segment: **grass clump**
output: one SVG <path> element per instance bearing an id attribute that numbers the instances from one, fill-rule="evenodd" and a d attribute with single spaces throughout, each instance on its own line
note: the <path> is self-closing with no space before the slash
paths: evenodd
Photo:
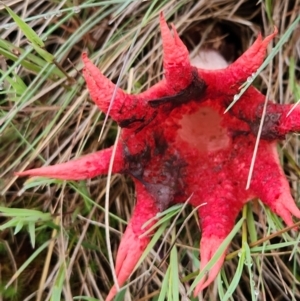
<path id="1" fill-rule="evenodd" d="M 257 3 L 249 0 L 231 1 L 128 1 L 122 0 L 100 1 L 37 1 L 30 0 L 7 3 L 8 8 L 1 4 L 0 71 L 0 189 L 1 193 L 0 214 L 0 294 L 4 300 L 103 300 L 113 283 L 108 249 L 105 242 L 104 205 L 107 179 L 102 177 L 80 182 L 69 182 L 46 179 L 19 180 L 13 175 L 14 171 L 62 162 L 112 145 L 117 134 L 117 125 L 111 121 L 107 121 L 90 100 L 81 73 L 82 63 L 80 58 L 82 51 L 88 51 L 90 56 L 101 68 L 104 74 L 124 88 L 131 86 L 134 93 L 147 89 L 162 77 L 162 58 L 161 41 L 158 25 L 158 13 L 163 10 L 167 19 L 175 24 L 181 36 L 193 54 L 201 47 L 218 49 L 230 62 L 238 57 L 250 44 L 260 31 L 266 34 L 272 32 L 274 24 L 279 30 L 279 46 L 271 53 L 273 57 L 258 74 L 255 84 L 260 90 L 268 90 L 269 97 L 283 103 L 297 103 L 299 99 L 299 59 L 300 53 L 299 22 L 300 1 L 261 1 Z M 299 279 L 299 235 L 287 230 L 279 219 L 256 201 L 244 209 L 242 219 L 238 222 L 228 258 L 215 286 L 203 292 L 203 300 L 300 300 Z M 199 242 L 197 219 L 192 209 L 178 206 L 167 211 L 157 229 L 128 290 L 121 292 L 117 298 L 128 300 L 186 300 L 198 272 L 199 262 L 198 246 Z M 109 211 L 112 255 L 115 256 L 119 242 L 134 205 L 134 191 L 129 179 L 114 174 L 110 179 Z M 299 137 L 293 134 L 280 146 L 284 168 L 289 179 L 295 200 L 299 201 Z"/>

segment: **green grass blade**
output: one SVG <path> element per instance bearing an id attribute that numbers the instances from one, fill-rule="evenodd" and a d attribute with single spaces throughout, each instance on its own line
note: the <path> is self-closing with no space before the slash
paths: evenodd
<path id="1" fill-rule="evenodd" d="M 170 268 L 169 266 L 166 272 L 165 276 L 163 280 L 162 285 L 161 287 L 159 296 L 158 301 L 164 301 L 168 293 L 168 288 L 170 276 Z M 167 299 L 167 300 L 172 301 L 172 300 Z"/>
<path id="2" fill-rule="evenodd" d="M 9 220 L 9 221 L 5 223 L 0 226 L 0 231 L 2 231 L 9 228 L 14 227 L 17 225 L 18 221 L 16 219 L 13 219 Z"/>
<path id="3" fill-rule="evenodd" d="M 242 250 L 240 254 L 239 262 L 234 276 L 222 300 L 222 301 L 226 301 L 230 299 L 232 296 L 235 290 L 238 285 L 242 274 L 245 261 L 245 250 Z"/>
<path id="4" fill-rule="evenodd" d="M 256 230 L 254 217 L 253 215 L 252 204 L 248 203 L 247 206 L 248 206 L 247 211 L 247 220 L 246 218 L 248 232 L 250 237 L 250 241 L 253 242 L 257 241 L 258 240 L 257 236 L 257 232 Z"/>
<path id="5" fill-rule="evenodd" d="M 17 217 L 15 216 L 22 217 L 26 216 L 31 217 L 33 217 L 37 219 L 43 220 L 47 220 L 52 217 L 50 213 L 44 213 L 44 212 L 32 209 L 16 208 L 12 208 L 0 207 L 0 212 L 5 213 L 2 215 L 9 217 Z"/>
<path id="6" fill-rule="evenodd" d="M 17 221 L 17 223 L 14 231 L 14 235 L 15 235 L 20 232 L 20 231 L 23 227 L 24 225 L 22 221 Z"/>
<path id="7" fill-rule="evenodd" d="M 28 230 L 30 238 L 30 243 L 31 241 L 32 248 L 35 248 L 35 222 L 29 222 L 28 225 Z"/>
<path id="8" fill-rule="evenodd" d="M 32 44 L 33 47 L 39 55 L 43 58 L 49 63 L 53 63 L 54 61 L 54 56 L 47 51 L 40 47 L 34 44 Z"/>
<path id="9" fill-rule="evenodd" d="M 6 78 L 5 78 L 13 88 L 15 93 L 18 95 L 22 95 L 26 91 L 27 87 L 23 80 L 17 75 L 15 74 L 12 75 L 15 77 L 11 78 L 10 76 L 6 76 Z M 2 74 L 4 73 L 0 68 L 0 73 Z M 11 100 L 11 97 L 10 98 Z"/>
<path id="10" fill-rule="evenodd" d="M 32 44 L 37 46 L 39 47 L 43 47 L 45 46 L 43 41 L 42 40 L 29 25 L 28 25 L 15 13 L 7 6 L 5 6 L 5 7 L 7 11 L 17 24 L 27 38 Z"/>
<path id="11" fill-rule="evenodd" d="M 269 22 L 272 23 L 272 0 L 265 0 L 265 7 Z"/>
<path id="12" fill-rule="evenodd" d="M 247 242 L 244 242 L 243 245 L 243 247 L 245 251 L 245 257 L 246 255 L 245 262 L 246 267 L 247 265 L 249 275 L 250 283 L 251 299 L 252 301 L 256 301 L 256 293 L 255 284 L 253 279 L 252 266 L 253 264 L 250 250 L 249 246 Z"/>
<path id="13" fill-rule="evenodd" d="M 179 279 L 178 262 L 179 262 L 177 250 L 176 245 L 174 245 L 170 253 L 170 265 L 169 265 L 171 277 L 170 280 L 170 284 L 169 291 L 171 292 L 173 301 L 179 301 L 179 288 L 180 282 L 179 284 Z M 172 243 L 176 242 L 175 241 L 176 236 L 175 229 L 173 229 L 172 234 Z"/>
<path id="14" fill-rule="evenodd" d="M 65 267 L 64 263 L 62 263 L 59 269 L 59 271 L 55 280 L 54 286 L 53 286 L 52 290 L 51 297 L 50 301 L 60 301 L 62 300 L 61 295 L 65 278 Z"/>

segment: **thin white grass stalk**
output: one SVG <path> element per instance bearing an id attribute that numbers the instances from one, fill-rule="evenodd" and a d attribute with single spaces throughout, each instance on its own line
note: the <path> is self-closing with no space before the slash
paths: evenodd
<path id="1" fill-rule="evenodd" d="M 287 114 L 286 117 L 288 117 L 299 104 L 300 103 L 300 99 L 298 99 L 296 103 L 295 103 Z"/>
<path id="2" fill-rule="evenodd" d="M 246 186 L 246 190 L 248 190 L 250 186 L 254 168 L 256 158 L 259 144 L 260 139 L 264 122 L 265 117 L 266 113 L 266 109 L 268 101 L 268 94 L 270 93 L 267 93 L 264 104 L 261 121 L 260 123 L 259 130 L 257 136 L 253 153 L 249 170 Z"/>
<path id="3" fill-rule="evenodd" d="M 42 295 L 46 280 L 50 264 L 51 259 L 53 252 L 54 246 L 56 241 L 55 238 L 57 234 L 57 230 L 55 227 L 52 232 L 50 243 L 48 247 L 48 251 L 46 257 L 43 267 L 42 275 L 40 279 L 39 286 L 36 297 L 36 301 L 41 301 Z M 57 216 L 54 221 L 55 226 L 60 224 L 60 216 Z"/>
<path id="4" fill-rule="evenodd" d="M 16 272 L 18 268 L 17 267 L 17 266 L 14 256 L 10 247 L 7 241 L 8 240 L 2 240 L 2 242 L 6 247 L 8 256 L 10 257 L 14 272 Z M 14 288 L 16 292 L 17 291 L 18 285 L 18 277 L 15 282 Z M 0 267 L 1 269 L 1 265 L 0 263 Z"/>
<path id="5" fill-rule="evenodd" d="M 277 271 L 277 275 L 280 280 L 280 281 L 285 292 L 285 294 L 288 294 L 287 287 L 286 283 L 284 281 L 281 269 L 280 268 L 278 265 L 278 263 L 276 259 L 279 257 L 277 256 L 275 256 L 274 259 L 274 264 Z"/>
<path id="6" fill-rule="evenodd" d="M 112 173 L 112 169 L 114 162 L 115 155 L 120 134 L 121 131 L 119 126 L 118 129 L 117 135 L 113 149 L 108 172 L 106 184 L 105 206 L 105 232 L 107 248 L 109 261 L 112 274 L 115 285 L 117 289 L 118 292 L 120 290 L 114 267 L 114 263 L 112 253 L 110 241 L 110 237 L 109 214 L 109 200 L 110 184 Z"/>
<path id="7" fill-rule="evenodd" d="M 91 224 L 96 226 L 100 228 L 104 228 L 107 226 L 104 224 L 99 222 L 86 218 L 85 217 L 81 215 L 77 215 L 77 219 L 78 218 L 82 220 L 87 221 Z M 117 230 L 112 227 L 109 227 L 109 230 L 113 233 L 121 236 L 122 234 L 121 232 Z"/>
<path id="8" fill-rule="evenodd" d="M 119 141 L 119 137 L 121 132 L 121 128 L 119 126 L 118 129 L 117 136 L 116 138 L 113 149 L 111 158 L 110 160 L 108 174 L 106 184 L 105 207 L 105 232 L 108 255 L 111 270 L 115 286 L 118 292 L 120 289 L 115 270 L 110 241 L 110 237 L 109 214 L 109 200 L 110 184 L 112 173 L 112 169 L 114 162 L 114 161 L 117 145 Z M 117 84 L 115 89 L 114 92 L 103 126 L 101 130 L 100 138 L 100 140 L 102 135 L 105 124 L 107 120 L 107 116 L 109 116 L 109 110 L 115 97 L 116 91 L 118 84 Z M 129 76 L 127 92 L 129 93 L 130 92 L 132 88 L 133 76 L 133 69 L 130 69 Z M 126 61 L 122 67 L 122 71 L 125 67 L 124 67 L 126 63 Z M 127 58 L 125 59 L 128 59 L 128 55 Z"/>
<path id="9" fill-rule="evenodd" d="M 60 253 L 60 261 L 62 261 L 62 263 L 64 270 L 64 280 L 65 285 L 62 287 L 65 287 L 64 292 L 65 296 L 68 296 L 67 301 L 69 297 L 69 299 L 72 300 L 72 292 L 70 284 L 70 278 L 66 278 L 68 268 L 67 263 L 68 262 L 64 259 L 68 257 L 66 253 L 67 248 L 68 244 L 68 237 L 65 236 L 64 233 L 63 219 L 61 218 L 59 219 L 60 223 L 60 229 L 61 229 L 59 237 L 59 241 Z M 65 186 L 65 182 L 62 190 L 59 205 L 60 203 L 60 209 L 59 214 L 63 215 L 63 197 Z M 58 272 L 57 276 L 58 275 L 60 274 L 59 269 Z M 67 242 L 64 241 L 67 240 Z"/>
<path id="10" fill-rule="evenodd" d="M 82 266 L 77 262 L 75 267 L 77 271 L 78 272 L 76 272 L 80 280 L 81 286 L 80 290 L 81 294 L 83 293 L 88 296 L 90 296 L 91 295 L 90 288 L 87 284 L 87 282 L 85 278 L 87 276 L 85 276 L 86 274 L 83 275 L 82 270 L 81 271 Z M 73 301 L 75 299 L 74 297 Z M 74 272 L 75 274 L 75 269 Z"/>
<path id="11" fill-rule="evenodd" d="M 81 247 L 82 249 L 82 253 L 81 253 L 84 260 L 85 264 L 87 268 L 86 273 L 85 271 L 86 280 L 88 280 L 95 293 L 94 293 L 97 297 L 99 300 L 103 301 L 103 299 L 99 290 L 99 288 L 95 280 L 94 274 L 92 273 L 91 268 L 89 264 L 89 259 L 83 247 Z M 69 299 L 72 300 L 72 299 L 73 298 Z"/>
<path id="12" fill-rule="evenodd" d="M 247 191 L 250 187 L 252 177 L 256 159 L 259 143 L 261 135 L 264 122 L 265 118 L 266 112 L 269 96 L 269 88 L 267 91 L 263 108 L 262 117 L 260 123 L 258 132 L 257 136 L 253 153 L 249 170 L 248 178 L 247 179 L 246 189 Z M 269 74 L 269 83 L 271 83 L 271 79 L 272 73 L 271 71 Z M 272 67 L 271 65 L 271 69 L 272 71 Z"/>

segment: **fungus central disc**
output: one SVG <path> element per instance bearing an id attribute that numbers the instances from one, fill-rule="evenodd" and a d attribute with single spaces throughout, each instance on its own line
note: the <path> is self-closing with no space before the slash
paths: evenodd
<path id="1" fill-rule="evenodd" d="M 199 110 L 192 114 L 187 114 L 183 116 L 180 122 L 181 128 L 178 132 L 179 137 L 186 142 L 187 142 L 193 147 L 197 148 L 201 152 L 213 152 L 224 149 L 228 147 L 230 142 L 230 139 L 227 133 L 227 129 L 221 126 L 222 119 L 218 112 L 208 107 L 201 107 Z"/>

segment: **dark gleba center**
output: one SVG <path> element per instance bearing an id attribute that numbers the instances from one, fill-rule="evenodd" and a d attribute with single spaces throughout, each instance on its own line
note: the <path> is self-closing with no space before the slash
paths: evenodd
<path id="1" fill-rule="evenodd" d="M 230 142 L 230 139 L 227 132 L 227 129 L 221 126 L 222 119 L 218 112 L 209 107 L 200 107 L 197 111 L 191 114 L 187 114 L 183 116 L 179 123 L 181 128 L 178 132 L 178 138 L 188 143 L 192 147 L 196 148 L 199 152 L 212 152 L 224 149 L 228 147 Z"/>

